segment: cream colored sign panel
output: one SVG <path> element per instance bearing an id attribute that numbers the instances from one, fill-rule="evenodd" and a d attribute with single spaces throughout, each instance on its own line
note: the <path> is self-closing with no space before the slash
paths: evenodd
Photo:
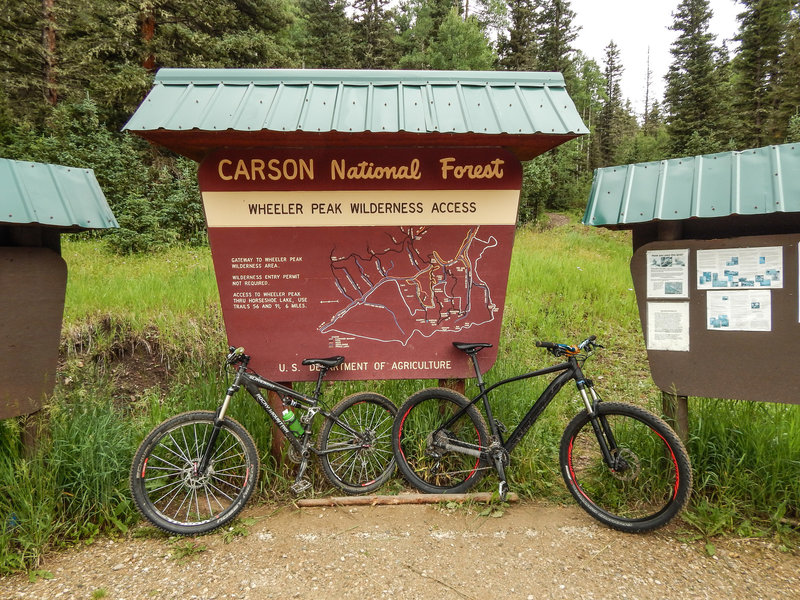
<path id="1" fill-rule="evenodd" d="M 285 191 L 272 192 L 256 191 L 210 191 L 202 193 L 208 227 L 331 227 L 354 226 L 431 225 L 467 225 L 477 223 L 488 225 L 515 225 L 517 216 L 518 190 L 393 190 L 389 191 Z"/>

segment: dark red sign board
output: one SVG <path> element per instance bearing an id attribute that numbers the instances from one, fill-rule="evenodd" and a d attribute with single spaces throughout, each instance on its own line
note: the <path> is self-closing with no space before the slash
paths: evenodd
<path id="1" fill-rule="evenodd" d="M 496 347 L 482 352 L 482 366 L 494 363 L 502 319 L 521 179 L 521 167 L 515 156 L 497 148 L 365 148 L 320 150 L 259 148 L 219 150 L 202 161 L 199 174 L 214 264 L 229 344 L 244 347 L 253 358 L 252 366 L 264 376 L 284 382 L 314 380 L 317 372 L 300 364 L 304 358 L 343 354 L 347 361 L 330 375 L 332 379 L 466 378 L 473 375 L 464 355 L 453 348 L 451 341 L 490 342 Z"/>

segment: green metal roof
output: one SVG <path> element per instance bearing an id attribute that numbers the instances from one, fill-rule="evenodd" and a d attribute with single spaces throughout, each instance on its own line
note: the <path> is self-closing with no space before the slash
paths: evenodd
<path id="1" fill-rule="evenodd" d="M 73 232 L 89 229 L 116 228 L 118 224 L 91 169 L 76 168 L 49 164 L 0 159 L 0 225 L 5 224 L 25 225 L 32 224 L 62 228 Z"/>
<path id="2" fill-rule="evenodd" d="M 370 143 L 409 144 L 454 144 L 513 145 L 522 151 L 536 154 L 588 131 L 577 112 L 560 73 L 517 72 L 224 69 L 160 69 L 151 91 L 124 128 L 195 159 L 212 148 L 228 145 L 267 145 L 281 142 L 326 145 L 333 143 L 351 143 L 355 135 Z"/>
<path id="3" fill-rule="evenodd" d="M 659 220 L 683 220 L 693 218 L 712 218 L 733 215 L 753 215 L 800 212 L 800 144 L 793 143 L 746 150 L 596 169 L 583 224 L 599 226 L 623 226 Z"/>

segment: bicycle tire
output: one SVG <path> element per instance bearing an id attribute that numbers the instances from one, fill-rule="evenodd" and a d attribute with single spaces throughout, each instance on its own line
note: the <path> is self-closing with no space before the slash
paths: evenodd
<path id="1" fill-rule="evenodd" d="M 192 535 L 207 533 L 230 522 L 242 509 L 254 490 L 260 467 L 258 452 L 252 438 L 242 425 L 228 417 L 222 424 L 206 476 L 199 477 L 192 471 L 202 457 L 206 441 L 214 425 L 215 413 L 210 411 L 193 411 L 177 415 L 163 422 L 151 431 L 140 445 L 134 457 L 129 480 L 133 500 L 139 511 L 146 519 L 159 528 L 173 534 Z"/>
<path id="2" fill-rule="evenodd" d="M 351 495 L 371 493 L 380 487 L 394 475 L 395 465 L 391 442 L 391 429 L 397 408 L 387 397 L 371 392 L 362 392 L 350 396 L 340 401 L 331 411 L 333 418 L 327 418 L 320 431 L 317 446 L 320 452 L 333 451 L 338 444 L 347 448 L 340 451 L 319 455 L 319 461 L 325 476 L 332 485 Z M 344 424 L 359 433 L 356 439 L 340 423 Z M 363 444 L 360 449 L 352 449 L 354 444 Z"/>
<path id="3" fill-rule="evenodd" d="M 616 530 L 638 533 L 660 528 L 677 516 L 687 503 L 692 489 L 692 470 L 688 454 L 679 438 L 666 422 L 645 409 L 624 403 L 604 402 L 597 405 L 596 412 L 613 433 L 617 449 L 613 452 L 614 458 L 621 459 L 618 469 L 609 468 L 604 459 L 588 413 L 584 410 L 573 418 L 567 426 L 561 440 L 560 449 L 560 463 L 562 475 L 568 489 L 579 505 L 596 519 Z"/>
<path id="4" fill-rule="evenodd" d="M 485 474 L 488 464 L 484 459 L 472 455 L 445 449 L 441 444 L 456 442 L 471 444 L 475 447 L 486 447 L 489 437 L 486 425 L 480 411 L 473 405 L 469 406 L 459 420 L 433 438 L 433 434 L 439 426 L 469 403 L 468 399 L 458 392 L 445 388 L 427 388 L 412 395 L 399 409 L 392 429 L 392 445 L 399 470 L 411 486 L 424 493 L 463 493 L 475 485 Z"/>

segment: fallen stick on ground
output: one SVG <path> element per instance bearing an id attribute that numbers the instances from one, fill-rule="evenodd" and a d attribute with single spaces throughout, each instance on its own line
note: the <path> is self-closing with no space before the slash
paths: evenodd
<path id="1" fill-rule="evenodd" d="M 455 494 L 419 494 L 415 493 L 389 496 L 379 495 L 309 498 L 297 500 L 295 505 L 303 507 L 338 506 L 369 505 L 432 504 L 443 502 L 475 502 L 486 503 L 492 501 L 493 493 Z M 519 499 L 517 494 L 509 492 L 506 502 L 517 502 Z"/>

